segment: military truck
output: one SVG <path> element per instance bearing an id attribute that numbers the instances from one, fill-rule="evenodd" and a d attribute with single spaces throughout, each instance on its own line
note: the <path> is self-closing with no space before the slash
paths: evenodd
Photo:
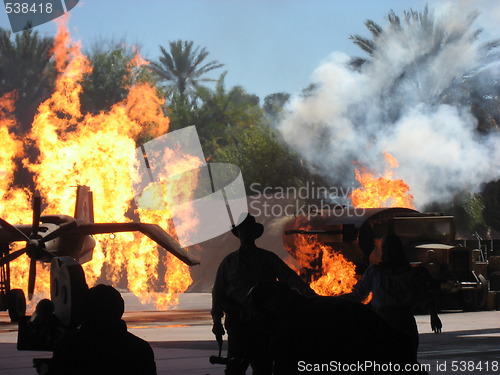
<path id="1" fill-rule="evenodd" d="M 293 217 L 285 224 L 283 237 L 285 248 L 294 256 L 298 256 L 297 236 L 316 236 L 317 241 L 335 251 L 341 252 L 345 258 L 355 264 L 357 277 L 361 276 L 370 263 L 377 263 L 380 259 L 380 254 L 375 245 L 376 240 L 386 234 L 393 233 L 401 238 L 408 259 L 413 267 L 425 267 L 434 279 L 440 283 L 440 309 L 474 311 L 486 306 L 488 292 L 487 269 L 487 261 L 481 257 L 480 251 L 459 244 L 456 238 L 456 226 L 454 217 L 438 213 L 422 213 L 413 209 L 401 208 L 370 208 L 366 209 L 340 206 L 325 207 L 319 211 Z M 301 271 L 301 275 L 310 282 L 321 275 L 322 255 L 318 253 Z"/>

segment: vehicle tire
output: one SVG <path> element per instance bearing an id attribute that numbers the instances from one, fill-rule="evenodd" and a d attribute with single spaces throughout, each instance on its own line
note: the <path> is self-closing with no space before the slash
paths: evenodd
<path id="1" fill-rule="evenodd" d="M 12 322 L 18 322 L 20 316 L 25 316 L 26 312 L 26 299 L 23 290 L 19 289 L 12 289 L 8 294 L 8 310 L 9 316 Z"/>
<path id="2" fill-rule="evenodd" d="M 465 312 L 474 312 L 479 310 L 478 305 L 479 296 L 479 292 L 476 290 L 463 290 L 461 292 L 462 306 L 462 310 Z"/>

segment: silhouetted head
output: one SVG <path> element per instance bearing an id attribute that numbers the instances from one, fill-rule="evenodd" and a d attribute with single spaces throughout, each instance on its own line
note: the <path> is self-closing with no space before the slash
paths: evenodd
<path id="1" fill-rule="evenodd" d="M 86 320 L 94 324 L 110 323 L 120 321 L 124 311 L 124 301 L 121 295 L 114 287 L 107 285 L 100 284 L 89 289 L 87 294 L 86 315 Z"/>
<path id="2" fill-rule="evenodd" d="M 382 250 L 382 254 L 381 261 L 380 265 L 385 267 L 396 268 L 405 266 L 410 265 L 408 261 L 405 254 L 401 239 L 397 236 L 393 234 L 388 234 L 383 237 L 381 246 Z"/>
<path id="3" fill-rule="evenodd" d="M 256 221 L 255 217 L 249 214 L 248 214 L 246 218 L 238 225 L 232 229 L 232 233 L 239 238 L 242 243 L 252 243 L 263 234 L 264 230 L 264 226 Z"/>

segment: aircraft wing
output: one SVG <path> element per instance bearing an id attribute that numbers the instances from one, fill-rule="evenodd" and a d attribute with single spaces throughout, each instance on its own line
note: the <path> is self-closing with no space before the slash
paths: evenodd
<path id="1" fill-rule="evenodd" d="M 200 264 L 198 260 L 194 258 L 173 238 L 159 226 L 155 224 L 151 224 L 131 222 L 129 223 L 100 223 L 78 224 L 77 230 L 79 234 L 85 234 L 90 235 L 95 234 L 114 233 L 121 232 L 138 231 L 144 234 L 154 241 L 159 245 L 189 266 Z"/>

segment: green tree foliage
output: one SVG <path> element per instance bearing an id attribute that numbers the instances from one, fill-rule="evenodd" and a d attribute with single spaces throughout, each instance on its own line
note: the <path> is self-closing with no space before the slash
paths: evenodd
<path id="1" fill-rule="evenodd" d="M 227 73 L 223 73 L 219 79 L 214 90 L 202 87 L 197 90 L 197 97 L 202 103 L 197 114 L 196 120 L 200 137 L 207 145 L 208 152 L 211 156 L 219 147 L 224 147 L 232 143 L 236 138 L 238 133 L 252 125 L 260 123 L 262 119 L 262 112 L 259 106 L 259 97 L 246 93 L 242 87 L 237 86 L 226 91 L 224 80 Z"/>
<path id="2" fill-rule="evenodd" d="M 500 231 L 500 180 L 493 182 L 488 183 L 483 190 L 482 197 L 484 201 L 484 219 L 486 223 L 490 226 L 494 228 L 498 231 Z"/>
<path id="3" fill-rule="evenodd" d="M 159 81 L 167 83 L 167 87 L 175 89 L 182 99 L 188 95 L 190 91 L 197 89 L 201 82 L 214 81 L 204 76 L 209 72 L 224 65 L 214 60 L 206 62 L 209 53 L 206 48 L 194 47 L 193 41 L 186 41 L 178 40 L 169 42 L 169 51 L 162 46 L 160 46 L 161 55 L 158 60 L 151 63 L 151 66 Z"/>
<path id="4" fill-rule="evenodd" d="M 304 166 L 298 156 L 286 147 L 286 146 L 272 129 L 267 126 L 257 124 L 253 124 L 247 127 L 242 128 L 237 132 L 233 132 L 233 142 L 224 147 L 218 149 L 215 155 L 214 160 L 221 162 L 228 162 L 239 166 L 242 172 L 246 186 L 248 192 L 266 188 L 302 186 L 307 181 L 313 178 L 310 173 Z M 252 184 L 256 184 L 251 189 Z"/>
<path id="5" fill-rule="evenodd" d="M 196 125 L 207 158 L 211 160 L 217 150 L 235 141 L 235 134 L 250 126 L 261 122 L 263 113 L 259 105 L 259 100 L 258 96 L 247 94 L 242 87 L 237 86 L 227 90 L 225 86 L 226 73 L 222 73 L 214 89 L 201 86 L 189 97 L 183 96 L 178 93 L 174 93 L 169 108 L 169 114 L 171 121 L 171 129 L 177 129 L 192 125 Z"/>
<path id="6" fill-rule="evenodd" d="M 205 155 L 210 162 L 225 162 L 234 164 L 241 168 L 248 192 L 251 184 L 258 183 L 260 187 L 276 187 L 299 186 L 311 176 L 303 165 L 297 155 L 289 150 L 279 136 L 269 125 L 268 114 L 280 112 L 289 95 L 284 93 L 280 93 L 267 99 L 267 112 L 261 107 L 257 96 L 247 93 L 242 87 L 238 86 L 227 89 L 225 85 L 226 73 L 222 73 L 214 89 L 200 86 L 190 97 L 183 97 L 179 94 L 174 94 L 172 102 L 169 108 L 169 115 L 171 119 L 171 129 L 176 129 L 191 125 L 196 125 Z"/>
<path id="7" fill-rule="evenodd" d="M 455 216 L 459 226 L 463 228 L 468 233 L 473 233 L 481 230 L 485 227 L 484 212 L 485 209 L 484 200 L 480 194 L 464 194 L 458 198 L 455 212 Z"/>
<path id="8" fill-rule="evenodd" d="M 10 32 L 0 27 L 0 95 L 16 90 L 17 96 L 15 114 L 21 126 L 16 132 L 23 134 L 29 131 L 38 106 L 49 97 L 53 90 L 56 73 L 51 58 L 52 58 L 53 38 L 41 37 L 37 32 L 30 29 L 17 33 L 13 39 Z"/>
<path id="9" fill-rule="evenodd" d="M 474 194 L 465 192 L 456 195 L 452 201 L 444 204 L 442 203 L 434 203 L 427 206 L 424 210 L 431 212 L 443 212 L 454 217 L 456 221 L 458 234 L 461 236 L 472 237 L 472 233 L 479 232 L 482 236 L 486 230 L 486 223 L 485 218 L 486 204 L 485 200 L 481 194 Z"/>
<path id="10" fill-rule="evenodd" d="M 269 118 L 271 122 L 275 122 L 279 120 L 283 114 L 285 105 L 286 105 L 290 98 L 290 94 L 282 92 L 278 93 L 271 94 L 265 97 L 264 102 L 263 109 Z"/>
<path id="11" fill-rule="evenodd" d="M 170 129 L 171 131 L 183 128 L 191 125 L 195 125 L 199 123 L 198 118 L 199 107 L 201 103 L 195 99 L 190 99 L 192 98 L 181 96 L 178 92 L 172 91 L 165 94 L 168 98 L 167 103 L 167 113 L 170 119 Z"/>
<path id="12" fill-rule="evenodd" d="M 83 92 L 81 96 L 82 111 L 93 113 L 108 110 L 115 104 L 126 98 L 130 87 L 134 84 L 141 82 L 149 82 L 155 84 L 153 76 L 145 65 L 138 66 L 133 62 L 137 55 L 137 50 L 133 48 L 127 47 L 125 42 L 108 42 L 98 41 L 87 54 L 92 66 L 92 72 L 86 75 L 82 84 Z"/>

